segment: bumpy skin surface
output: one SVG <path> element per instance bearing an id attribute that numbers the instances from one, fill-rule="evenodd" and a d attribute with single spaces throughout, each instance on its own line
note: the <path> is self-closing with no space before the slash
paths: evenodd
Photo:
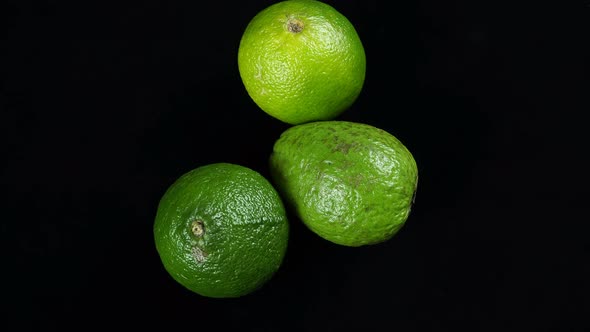
<path id="1" fill-rule="evenodd" d="M 341 121 L 325 121 L 299 125 L 287 129 L 275 143 L 270 161 L 273 180 L 286 202 L 292 206 L 297 216 L 314 232 L 325 239 L 341 245 L 354 246 L 368 245 L 386 241 L 395 235 L 404 224 L 409 215 L 418 179 L 417 165 L 412 155 L 402 143 L 388 132 L 366 124 Z"/>
<path id="2" fill-rule="evenodd" d="M 288 222 L 283 204 L 277 192 L 267 180 L 255 171 L 238 165 L 220 163 L 200 167 L 185 174 L 169 187 L 159 203 L 154 226 L 155 245 L 164 267 L 175 280 L 187 288 L 201 295 L 211 297 L 239 297 L 252 292 L 266 283 L 279 268 L 286 252 L 288 237 Z M 196 231 L 195 221 L 201 222 L 200 229 Z"/>
<path id="3" fill-rule="evenodd" d="M 361 91 L 365 79 L 366 61 L 363 45 L 354 27 L 345 17 L 330 6 L 319 1 L 309 0 L 290 0 L 271 5 L 256 15 L 247 26 L 240 42 L 238 53 L 238 66 L 242 80 L 249 95 L 262 110 L 281 121 L 292 124 L 299 124 L 312 121 L 333 119 L 340 114 L 356 100 Z M 294 32 L 292 28 L 295 23 L 302 29 Z"/>

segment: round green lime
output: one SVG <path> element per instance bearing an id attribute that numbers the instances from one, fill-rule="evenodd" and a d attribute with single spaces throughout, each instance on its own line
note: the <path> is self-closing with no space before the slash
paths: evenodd
<path id="1" fill-rule="evenodd" d="M 166 191 L 159 203 L 153 229 L 156 248 L 165 269 L 176 281 L 191 291 L 207 297 L 239 297 L 253 292 L 269 281 L 281 265 L 287 248 L 289 227 L 285 209 L 280 197 L 269 181 L 256 171 L 243 166 L 226 163 L 216 163 L 199 167 L 181 176 Z"/>
<path id="2" fill-rule="evenodd" d="M 266 113 L 284 122 L 291 124 L 299 124 L 312 121 L 333 119 L 350 107 L 360 94 L 364 83 L 366 67 L 366 58 L 363 45 L 357 32 L 351 22 L 334 8 L 323 2 L 312 0 L 289 0 L 272 4 L 255 15 L 246 28 L 240 41 L 238 52 L 238 66 L 240 75 L 247 92 L 256 104 Z"/>

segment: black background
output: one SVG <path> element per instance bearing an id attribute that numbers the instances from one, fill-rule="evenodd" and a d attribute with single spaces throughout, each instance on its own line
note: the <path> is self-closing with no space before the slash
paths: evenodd
<path id="1" fill-rule="evenodd" d="M 186 291 L 165 273 L 153 244 L 152 226 L 159 197 L 176 178 L 192 168 L 214 162 L 232 162 L 253 168 L 268 177 L 267 162 L 274 140 L 288 127 L 259 110 L 246 94 L 237 69 L 237 45 L 247 22 L 259 11 L 274 1 L 157 1 L 76 3 L 5 1 L 1 7 L 0 108 L 2 211 L 2 317 L 15 319 L 19 330 L 59 330 L 95 327 L 207 329 L 257 331 L 416 331 L 444 331 L 462 328 L 472 331 L 588 331 L 588 236 L 583 226 L 589 222 L 585 206 L 588 188 L 584 183 L 587 126 L 580 116 L 587 109 L 588 4 L 573 6 L 522 2 L 421 0 L 406 2 L 364 1 L 327 1 L 353 22 L 364 44 L 367 57 L 367 79 L 358 101 L 339 118 L 372 124 L 394 133 L 413 153 L 419 166 L 420 180 L 415 207 L 406 225 L 394 239 L 372 247 L 346 248 L 319 239 L 292 217 L 289 249 L 284 264 L 272 280 L 259 291 L 239 299 L 208 299 Z"/>

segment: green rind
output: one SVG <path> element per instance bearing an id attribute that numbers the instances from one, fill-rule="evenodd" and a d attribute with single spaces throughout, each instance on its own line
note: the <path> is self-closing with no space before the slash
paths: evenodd
<path id="1" fill-rule="evenodd" d="M 159 203 L 154 225 L 154 235 L 156 247 L 165 268 L 176 281 L 192 291 L 206 297 L 238 297 L 253 292 L 267 282 L 279 268 L 286 252 L 288 239 L 288 221 L 282 201 L 275 189 L 261 174 L 242 166 L 224 163 L 218 163 L 200 167 L 183 175 L 170 186 Z M 198 219 L 203 222 L 205 232 L 202 237 L 196 237 L 191 231 L 191 222 Z M 195 247 L 207 256 L 201 263 L 195 256 Z"/>
<path id="2" fill-rule="evenodd" d="M 325 239 L 338 244 L 349 246 L 358 246 L 374 244 L 388 240 L 396 234 L 404 224 L 410 213 L 413 197 L 417 188 L 418 174 L 417 165 L 410 151 L 396 138 L 384 130 L 365 124 L 342 121 L 325 121 L 304 124 L 288 128 L 275 143 L 270 159 L 270 166 L 273 181 L 286 202 L 309 229 Z"/>
<path id="3" fill-rule="evenodd" d="M 291 124 L 299 124 L 312 121 L 333 119 L 347 109 L 358 98 L 364 83 L 366 67 L 366 57 L 362 43 L 354 27 L 348 19 L 329 5 L 316 0 L 290 0 L 276 3 L 259 12 L 248 24 L 240 41 L 238 52 L 238 69 L 246 90 L 255 103 L 266 113 L 284 122 Z M 287 31 L 287 20 L 294 18 L 304 23 L 304 30 L 298 34 Z"/>

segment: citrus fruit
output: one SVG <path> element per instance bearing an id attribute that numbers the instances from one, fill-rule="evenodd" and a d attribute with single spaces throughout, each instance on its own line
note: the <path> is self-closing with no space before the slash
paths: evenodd
<path id="1" fill-rule="evenodd" d="M 314 0 L 287 0 L 270 5 L 254 16 L 247 26 L 240 41 L 238 52 L 238 68 L 243 83 L 250 97 L 266 113 L 286 123 L 297 124 L 314 121 L 334 119 L 351 105 L 359 95 L 365 80 L 366 62 L 364 49 L 356 30 L 349 20 L 330 5 Z"/>
<path id="2" fill-rule="evenodd" d="M 215 163 L 196 168 L 179 177 L 165 192 L 159 203 L 154 224 L 154 235 L 156 248 L 165 269 L 176 281 L 188 289 L 203 296 L 220 298 L 225 297 L 239 297 L 255 291 L 267 282 L 279 268 L 286 252 L 288 237 L 288 223 L 284 206 L 278 194 L 269 181 L 257 172 L 247 167 L 226 163 Z"/>
<path id="3" fill-rule="evenodd" d="M 308 123 L 294 126 L 284 131 L 275 143 L 270 158 L 271 175 L 275 186 L 287 204 L 292 207 L 295 214 L 309 229 L 326 240 L 345 246 L 358 246 L 374 244 L 385 241 L 393 237 L 405 223 L 409 215 L 417 187 L 418 175 L 417 165 L 410 151 L 395 137 L 386 131 L 367 124 L 335 120 Z"/>

